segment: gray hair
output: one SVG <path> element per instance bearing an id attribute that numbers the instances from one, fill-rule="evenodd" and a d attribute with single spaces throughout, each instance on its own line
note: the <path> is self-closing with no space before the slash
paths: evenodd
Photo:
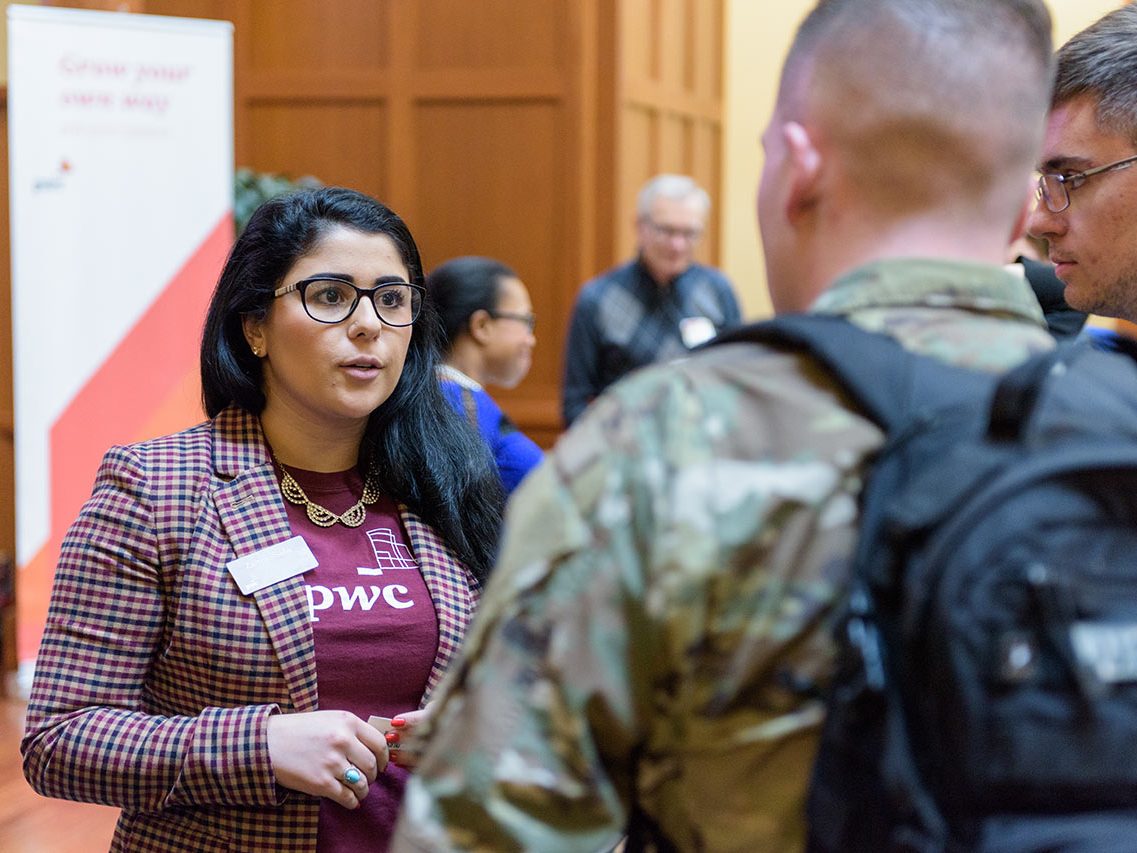
<path id="1" fill-rule="evenodd" d="M 1137 142 L 1137 4 L 1130 3 L 1109 13 L 1070 39 L 1060 50 L 1057 57 L 1057 75 L 1052 100 L 1054 108 L 1082 95 L 1089 95 L 1097 100 L 1096 120 L 1100 129 L 1125 135 Z"/>
<path id="2" fill-rule="evenodd" d="M 691 198 L 695 199 L 703 209 L 704 214 L 709 210 L 711 202 L 708 193 L 697 184 L 691 177 L 677 174 L 660 174 L 648 181 L 638 193 L 636 212 L 638 219 L 642 220 L 649 216 L 654 201 L 659 198 L 681 201 Z"/>

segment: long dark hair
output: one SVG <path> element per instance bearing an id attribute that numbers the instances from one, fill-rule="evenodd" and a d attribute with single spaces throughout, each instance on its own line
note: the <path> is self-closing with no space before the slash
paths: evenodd
<path id="1" fill-rule="evenodd" d="M 444 351 L 449 352 L 458 336 L 467 330 L 470 316 L 480 309 L 491 312 L 497 309 L 500 296 L 500 284 L 503 279 L 516 278 L 516 273 L 508 266 L 494 259 L 477 256 L 465 256 L 452 259 L 435 268 L 426 278 L 427 293 L 441 320 Z"/>
<path id="2" fill-rule="evenodd" d="M 436 377 L 441 332 L 438 315 L 427 298 L 415 323 L 402 373 L 392 395 L 371 414 L 360 450 L 360 464 L 364 471 L 376 466 L 384 492 L 404 503 L 431 525 L 481 582 L 492 568 L 504 501 L 498 473 L 483 441 L 443 399 Z M 242 316 L 265 317 L 283 277 L 296 261 L 316 248 L 326 232 L 340 225 L 366 234 L 384 234 L 395 244 L 412 284 L 423 284 L 422 264 L 415 241 L 401 218 L 383 204 L 354 190 L 325 186 L 276 197 L 259 206 L 231 251 L 209 305 L 201 346 L 201 378 L 205 411 L 211 418 L 230 405 L 258 415 L 266 406 L 260 360 L 253 356 L 243 335 Z"/>

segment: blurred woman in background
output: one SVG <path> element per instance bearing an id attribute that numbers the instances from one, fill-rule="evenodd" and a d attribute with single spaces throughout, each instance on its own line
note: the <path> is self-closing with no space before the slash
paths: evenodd
<path id="1" fill-rule="evenodd" d="M 444 364 L 438 369 L 444 393 L 456 410 L 476 426 L 494 456 L 506 491 L 512 492 L 528 472 L 542 460 L 543 452 L 533 441 L 519 431 L 485 389 L 486 384 L 510 389 L 518 385 L 530 369 L 536 320 L 527 289 L 511 268 L 491 258 L 471 256 L 452 259 L 432 271 L 426 281 L 427 295 L 442 320 L 444 339 Z"/>

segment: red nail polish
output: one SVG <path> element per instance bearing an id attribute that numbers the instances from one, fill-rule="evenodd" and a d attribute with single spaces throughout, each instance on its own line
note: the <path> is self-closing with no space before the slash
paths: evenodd
<path id="1" fill-rule="evenodd" d="M 391 720 L 391 725 L 396 728 L 404 727 L 406 724 L 406 720 L 400 717 L 396 717 Z"/>
<path id="2" fill-rule="evenodd" d="M 396 742 L 400 739 L 398 733 L 394 732 L 387 732 L 385 735 L 386 743 L 391 744 Z"/>

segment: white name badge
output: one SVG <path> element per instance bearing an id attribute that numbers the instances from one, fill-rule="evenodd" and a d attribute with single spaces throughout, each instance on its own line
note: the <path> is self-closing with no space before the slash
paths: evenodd
<path id="1" fill-rule="evenodd" d="M 680 334 L 685 346 L 690 349 L 708 341 L 716 335 L 715 326 L 709 318 L 701 316 L 681 318 L 679 326 Z"/>
<path id="2" fill-rule="evenodd" d="M 302 536 L 296 536 L 227 563 L 227 568 L 236 582 L 242 594 L 248 595 L 316 567 L 318 562 Z"/>

